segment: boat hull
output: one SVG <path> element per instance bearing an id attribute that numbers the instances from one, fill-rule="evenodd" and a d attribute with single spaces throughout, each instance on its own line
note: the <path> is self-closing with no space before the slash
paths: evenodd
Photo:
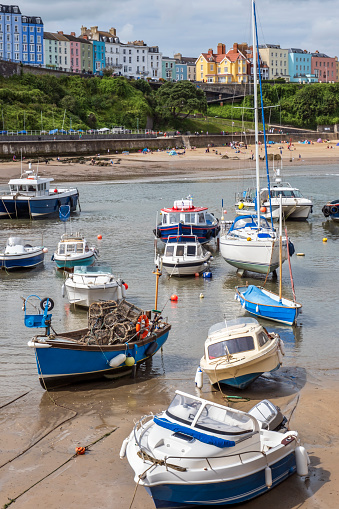
<path id="1" fill-rule="evenodd" d="M 67 257 L 54 254 L 53 259 L 57 265 L 58 269 L 66 269 L 70 270 L 77 266 L 89 266 L 94 263 L 96 258 L 94 252 L 83 255 L 80 259 L 80 257 Z"/>
<path id="2" fill-rule="evenodd" d="M 207 261 L 188 262 L 184 263 L 167 262 L 162 261 L 162 266 L 166 271 L 166 272 L 172 276 L 178 276 L 178 277 L 195 275 L 196 273 L 200 274 L 208 270 L 209 266 L 209 262 Z"/>
<path id="3" fill-rule="evenodd" d="M 196 482 L 192 483 L 164 484 L 148 487 L 146 489 L 153 498 L 154 503 L 157 508 L 172 509 L 181 509 L 199 506 L 202 507 L 231 505 L 245 502 L 265 493 L 282 482 L 296 472 L 296 465 L 295 452 L 291 453 L 273 463 L 269 463 L 272 473 L 272 485 L 269 489 L 265 483 L 265 466 L 254 472 L 232 479 L 219 481 L 208 483 L 202 483 Z"/>
<path id="4" fill-rule="evenodd" d="M 40 219 L 53 216 L 58 215 L 60 206 L 69 204 L 71 212 L 75 212 L 78 202 L 79 194 L 77 190 L 75 189 L 66 192 L 53 194 L 48 196 L 38 197 L 33 197 L 6 195 L 0 196 L 0 218 L 21 218 Z"/>
<path id="5" fill-rule="evenodd" d="M 19 255 L 0 255 L 0 268 L 8 270 L 12 270 L 29 269 L 36 267 L 44 262 L 44 253 L 42 249 L 28 255 L 27 254 Z"/>
<path id="6" fill-rule="evenodd" d="M 93 302 L 104 301 L 117 301 L 119 297 L 118 292 L 118 286 L 116 283 L 109 285 L 95 287 L 95 286 L 81 287 L 73 285 L 70 282 L 66 281 L 65 285 L 67 297 L 69 302 L 78 306 L 85 307 L 89 307 Z M 123 291 L 122 296 L 124 297 Z"/>
<path id="7" fill-rule="evenodd" d="M 40 382 L 43 388 L 52 388 L 85 381 L 103 378 L 119 378 L 131 372 L 133 368 L 124 364 L 112 368 L 109 363 L 113 358 L 120 354 L 130 355 L 134 357 L 136 365 L 138 365 L 150 358 L 162 347 L 168 338 L 169 332 L 171 327 L 168 325 L 157 331 L 153 335 L 138 343 L 133 343 L 107 346 L 103 345 L 89 345 L 72 342 L 65 336 L 60 335 L 54 340 L 40 342 L 32 341 L 28 345 L 34 348 Z M 147 349 L 156 341 L 156 347 L 151 354 L 147 354 Z"/>
<path id="8" fill-rule="evenodd" d="M 285 220 L 306 221 L 311 213 L 312 207 L 312 203 L 302 204 L 289 204 L 283 203 L 282 208 L 282 213 Z M 241 202 L 244 208 L 240 209 L 236 205 L 235 211 L 237 215 L 246 215 L 255 213 L 255 204 L 247 202 Z M 278 202 L 276 204 L 272 199 L 272 218 L 277 221 L 279 220 L 280 206 Z M 269 220 L 271 219 L 271 215 L 269 211 L 269 202 L 263 204 L 263 206 L 267 208 L 267 212 L 259 212 L 265 219 Z"/>
<path id="9" fill-rule="evenodd" d="M 287 299 L 283 299 L 282 303 L 286 302 L 286 305 L 279 305 L 279 296 L 270 292 L 264 290 L 265 295 L 269 295 L 271 299 L 276 298 L 276 304 L 268 305 L 249 300 L 244 297 L 243 292 L 247 291 L 247 287 L 236 288 L 236 297 L 239 301 L 242 307 L 248 312 L 256 316 L 271 320 L 277 322 L 292 326 L 296 321 L 302 306 Z"/>
<path id="10" fill-rule="evenodd" d="M 265 274 L 272 272 L 278 268 L 279 264 L 279 243 L 275 242 L 272 248 L 272 242 L 264 241 L 248 241 L 245 239 L 235 239 L 228 235 L 220 237 L 220 252 L 226 262 L 235 267 L 242 270 L 247 270 L 258 273 Z M 286 250 L 283 260 L 286 260 Z"/>
<path id="11" fill-rule="evenodd" d="M 217 236 L 220 228 L 219 225 L 213 225 L 209 226 L 205 225 L 200 226 L 180 223 L 169 226 L 158 225 L 157 231 L 160 236 L 160 240 L 166 243 L 169 242 L 177 242 L 177 236 L 196 236 L 198 241 L 202 244 L 209 242 L 212 238 Z M 173 237 L 172 239 L 168 237 Z"/>

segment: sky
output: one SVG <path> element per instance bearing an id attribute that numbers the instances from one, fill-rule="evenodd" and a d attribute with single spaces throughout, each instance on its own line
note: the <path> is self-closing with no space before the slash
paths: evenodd
<path id="1" fill-rule="evenodd" d="M 226 43 L 226 51 L 236 42 L 251 42 L 251 0 L 213 0 L 209 3 L 204 0 L 57 0 L 52 2 L 44 0 L 21 0 L 16 4 L 6 2 L 6 5 L 18 5 L 22 14 L 42 17 L 45 31 L 54 32 L 61 30 L 65 33 L 75 32 L 78 37 L 82 25 L 88 27 L 95 26 L 104 31 L 114 27 L 121 42 L 142 40 L 149 46 L 157 45 L 164 56 L 171 57 L 179 51 L 183 56 L 196 57 L 212 48 L 215 52 L 218 42 Z M 312 52 L 317 50 L 330 56 L 339 56 L 339 0 L 256 0 L 259 44 L 278 44 L 283 48 L 298 48 Z"/>

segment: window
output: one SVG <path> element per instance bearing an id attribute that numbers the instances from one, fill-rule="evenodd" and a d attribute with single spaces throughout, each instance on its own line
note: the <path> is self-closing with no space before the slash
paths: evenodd
<path id="1" fill-rule="evenodd" d="M 208 351 L 209 359 L 212 359 L 230 354 L 231 355 L 247 351 L 254 349 L 254 341 L 252 336 L 244 336 L 246 337 L 232 338 L 226 341 L 221 341 L 217 343 L 213 344 L 208 347 Z"/>
<path id="2" fill-rule="evenodd" d="M 23 31 L 23 32 L 27 32 L 27 27 L 25 26 L 22 27 Z"/>
<path id="3" fill-rule="evenodd" d="M 33 45 L 31 44 L 29 45 L 30 51 L 30 52 L 34 52 L 35 48 L 34 43 Z"/>
<path id="4" fill-rule="evenodd" d="M 269 340 L 268 336 L 263 332 L 260 332 L 258 335 L 258 340 L 260 347 L 264 346 Z"/>
<path id="5" fill-rule="evenodd" d="M 30 32 L 34 32 L 34 28 L 32 25 L 30 28 Z"/>
<path id="6" fill-rule="evenodd" d="M 187 248 L 187 256 L 195 256 L 196 254 L 196 246 L 192 246 L 188 245 Z"/>
<path id="7" fill-rule="evenodd" d="M 10 25 L 6 25 L 6 31 L 9 32 L 10 32 Z"/>
<path id="8" fill-rule="evenodd" d="M 39 33 L 41 33 L 41 27 L 37 27 L 36 31 Z"/>

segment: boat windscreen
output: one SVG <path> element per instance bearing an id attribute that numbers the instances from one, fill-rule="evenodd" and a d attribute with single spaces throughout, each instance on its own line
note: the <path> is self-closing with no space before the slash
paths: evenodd
<path id="1" fill-rule="evenodd" d="M 208 351 L 209 359 L 213 359 L 224 356 L 229 354 L 231 355 L 252 350 L 254 349 L 254 340 L 252 336 L 245 336 L 243 337 L 231 338 L 225 341 L 222 341 L 212 344 L 208 347 Z"/>
<path id="2" fill-rule="evenodd" d="M 186 424 L 191 424 L 195 417 L 202 404 L 201 402 L 187 396 L 186 395 L 176 394 L 174 398 L 168 408 L 166 414 L 170 417 Z"/>
<path id="3" fill-rule="evenodd" d="M 23 239 L 19 237 L 9 237 L 7 241 L 7 246 L 9 247 L 13 247 L 18 245 L 22 245 L 22 247 L 25 243 Z"/>
<path id="4" fill-rule="evenodd" d="M 245 414 L 234 412 L 229 408 L 220 408 L 210 404 L 206 404 L 202 412 L 195 425 L 196 428 L 215 433 L 225 435 L 241 435 L 253 432 L 253 421 Z"/>

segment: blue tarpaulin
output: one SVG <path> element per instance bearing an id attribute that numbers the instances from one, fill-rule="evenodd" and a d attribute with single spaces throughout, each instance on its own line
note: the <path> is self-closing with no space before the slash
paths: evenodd
<path id="1" fill-rule="evenodd" d="M 249 285 L 247 290 L 241 294 L 248 301 L 256 303 L 260 305 L 277 306 L 281 305 L 279 306 L 285 307 L 277 300 L 273 299 L 269 296 L 264 293 L 261 289 L 254 285 Z"/>

